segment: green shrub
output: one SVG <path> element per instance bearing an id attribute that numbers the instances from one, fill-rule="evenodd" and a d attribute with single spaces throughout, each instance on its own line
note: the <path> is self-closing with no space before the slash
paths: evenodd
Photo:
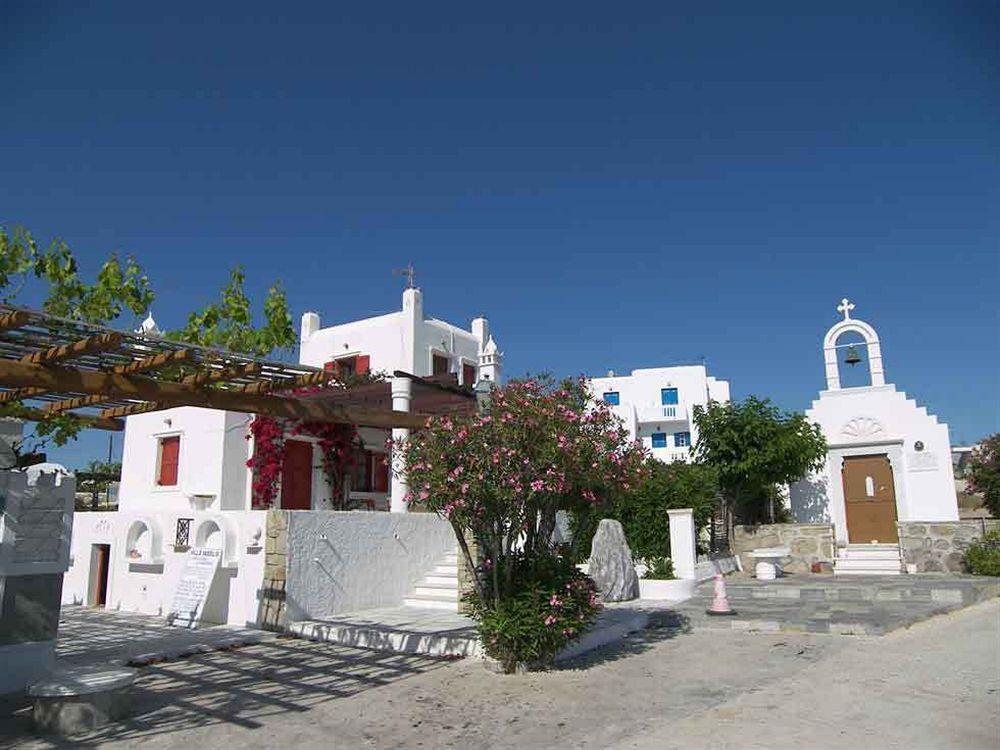
<path id="1" fill-rule="evenodd" d="M 572 554 L 579 563 L 589 558 L 592 539 L 601 518 L 617 519 L 622 525 L 630 548 L 635 559 L 641 560 L 671 556 L 668 509 L 693 508 L 696 528 L 702 528 L 709 520 L 716 506 L 718 491 L 717 475 L 713 468 L 703 465 L 677 462 L 669 464 L 650 458 L 646 463 L 642 479 L 632 490 L 619 492 L 602 506 L 586 505 L 574 508 L 570 514 L 570 527 L 573 539 Z"/>
<path id="2" fill-rule="evenodd" d="M 966 565 L 972 574 L 987 576 L 1000 576 L 1000 529 L 993 529 L 985 534 L 983 538 L 972 544 L 966 552 Z"/>
<path id="3" fill-rule="evenodd" d="M 672 559 L 664 557 L 646 559 L 647 568 L 643 578 L 653 580 L 671 580 L 676 578 L 674 572 Z"/>
<path id="4" fill-rule="evenodd" d="M 464 597 L 471 616 L 477 620 L 477 629 L 486 654 L 500 662 L 505 672 L 514 672 L 520 662 L 536 668 L 550 665 L 560 650 L 581 636 L 602 608 L 594 582 L 575 567 L 569 558 L 553 555 L 547 555 L 536 559 L 516 558 L 509 588 L 500 599 L 483 600 L 474 590 Z"/>

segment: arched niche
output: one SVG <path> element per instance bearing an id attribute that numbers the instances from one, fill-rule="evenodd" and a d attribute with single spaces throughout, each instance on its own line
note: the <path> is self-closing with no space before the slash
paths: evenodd
<path id="1" fill-rule="evenodd" d="M 847 317 L 833 326 L 827 331 L 823 344 L 827 390 L 839 390 L 841 386 L 838 358 L 838 340 L 847 333 L 855 333 L 860 335 L 866 347 L 870 378 L 870 385 L 875 386 L 885 385 L 884 373 L 879 339 L 874 329 L 868 324 L 863 321 Z"/>
<path id="2" fill-rule="evenodd" d="M 162 562 L 162 532 L 158 523 L 153 519 L 145 517 L 135 519 L 128 525 L 125 537 L 125 560 L 131 564 L 158 564 Z"/>
<path id="3" fill-rule="evenodd" d="M 228 521 L 220 516 L 212 516 L 198 520 L 196 524 L 193 538 L 195 547 L 222 550 L 222 564 L 226 566 L 236 564 L 236 556 L 237 536 Z"/>

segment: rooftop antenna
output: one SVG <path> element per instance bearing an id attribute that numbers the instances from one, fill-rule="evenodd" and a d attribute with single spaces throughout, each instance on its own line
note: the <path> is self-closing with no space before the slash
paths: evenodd
<path id="1" fill-rule="evenodd" d="M 403 276 L 407 278 L 407 289 L 411 289 L 415 288 L 415 270 L 411 261 L 405 268 L 393 269 L 393 276 Z"/>

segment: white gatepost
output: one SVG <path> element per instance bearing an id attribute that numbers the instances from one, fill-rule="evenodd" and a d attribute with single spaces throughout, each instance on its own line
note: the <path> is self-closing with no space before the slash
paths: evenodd
<path id="1" fill-rule="evenodd" d="M 675 577 L 679 579 L 694 579 L 697 559 L 696 546 L 696 532 L 692 508 L 668 510 L 670 539 L 671 558 Z"/>
<path id="2" fill-rule="evenodd" d="M 401 458 L 401 452 L 393 448 L 392 453 L 391 466 L 390 511 L 396 513 L 403 513 L 408 511 L 406 499 L 408 488 L 408 481 L 404 474 Z M 393 411 L 409 412 L 412 394 L 412 382 L 409 378 L 396 376 L 391 380 L 392 407 Z M 409 429 L 403 428 L 393 428 L 392 433 L 393 445 L 405 442 L 409 435 Z"/>

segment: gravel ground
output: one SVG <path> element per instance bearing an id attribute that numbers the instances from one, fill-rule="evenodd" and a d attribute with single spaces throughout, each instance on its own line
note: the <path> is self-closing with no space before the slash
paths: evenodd
<path id="1" fill-rule="evenodd" d="M 880 637 L 651 631 L 554 672 L 512 676 L 490 674 L 475 661 L 448 662 L 430 658 L 381 654 L 285 639 L 159 665 L 143 670 L 137 693 L 135 720 L 71 744 L 75 747 L 238 747 L 249 743 L 300 748 L 714 748 L 908 748 L 1000 748 L 1000 601 L 994 600 Z M 23 747 L 52 747 L 48 742 L 26 738 L 13 744 Z"/>

